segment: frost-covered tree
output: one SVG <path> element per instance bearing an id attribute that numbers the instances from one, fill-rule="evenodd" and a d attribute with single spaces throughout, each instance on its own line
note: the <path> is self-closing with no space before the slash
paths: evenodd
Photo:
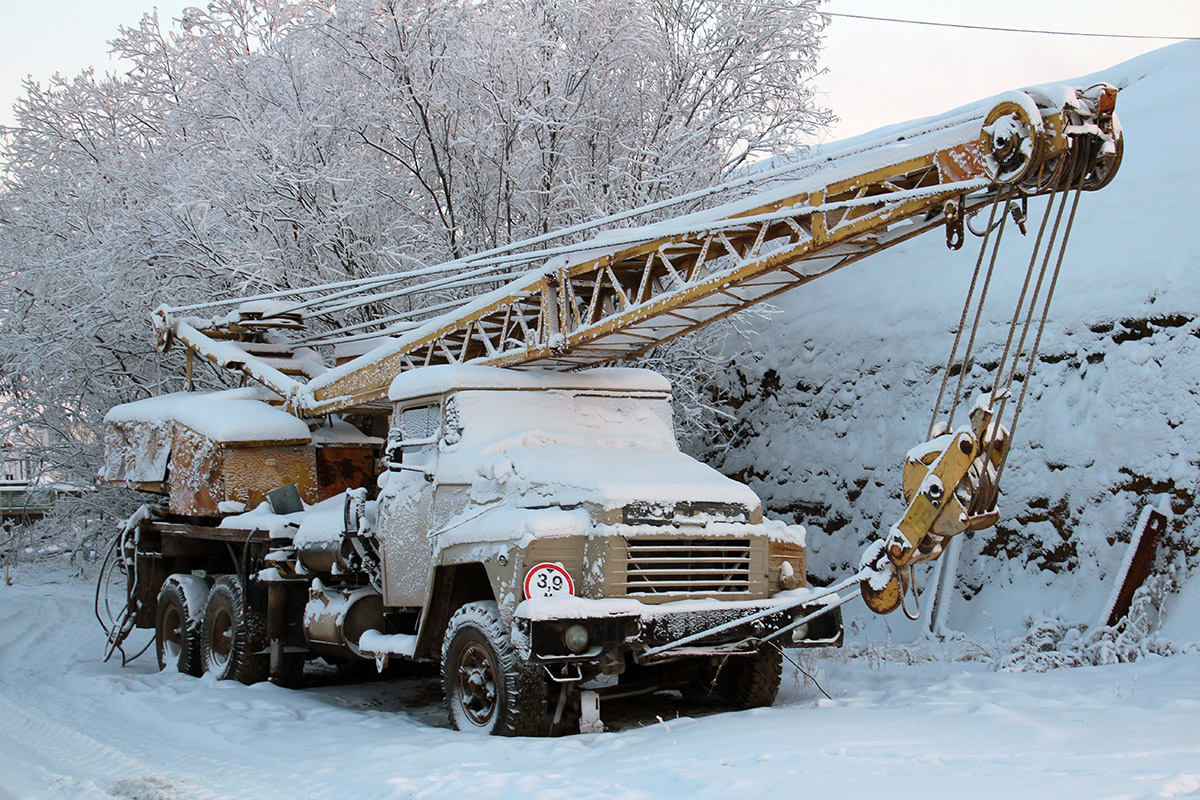
<path id="1" fill-rule="evenodd" d="M 814 0 L 783 0 L 763 5 L 701 0 L 214 0 L 167 26 L 151 13 L 112 42 L 113 51 L 133 66 L 123 75 L 56 77 L 45 85 L 29 82 L 15 108 L 16 126 L 0 131 L 4 169 L 0 201 L 0 421 L 54 431 L 51 461 L 59 476 L 89 482 L 97 464 L 99 420 L 113 404 L 172 389 L 173 366 L 154 353 L 146 317 L 155 305 L 393 272 L 442 261 L 711 184 L 755 158 L 795 148 L 826 119 L 811 95 L 822 20 Z"/>

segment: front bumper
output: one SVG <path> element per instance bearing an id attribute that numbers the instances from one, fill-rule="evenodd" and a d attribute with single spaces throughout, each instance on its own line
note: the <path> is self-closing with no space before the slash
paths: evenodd
<path id="1" fill-rule="evenodd" d="M 635 601 L 568 598 L 569 602 L 547 601 L 527 601 L 518 607 L 514 623 L 514 638 L 532 663 L 598 663 L 619 658 L 618 654 L 631 656 L 635 662 L 645 664 L 669 661 L 686 656 L 711 656 L 756 652 L 769 643 L 785 647 L 841 646 L 843 642 L 842 618 L 836 595 L 764 615 L 739 625 L 736 621 L 783 604 L 779 595 L 759 601 L 684 601 L 650 605 Z M 587 646 L 574 653 L 565 644 L 567 628 L 578 625 L 587 631 Z M 721 626 L 721 630 L 684 645 L 644 658 L 643 653 Z M 798 619 L 826 607 L 830 609 L 803 626 L 771 637 Z"/>

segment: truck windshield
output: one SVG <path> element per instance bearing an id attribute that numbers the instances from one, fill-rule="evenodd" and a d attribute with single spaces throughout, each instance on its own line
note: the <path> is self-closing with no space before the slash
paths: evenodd
<path id="1" fill-rule="evenodd" d="M 628 395 L 562 390 L 531 391 L 495 390 L 460 391 L 452 397 L 447 408 L 447 441 L 465 440 L 471 447 L 503 441 L 523 446 L 547 444 L 576 444 L 591 446 L 654 449 L 676 449 L 670 400 L 668 395 Z"/>

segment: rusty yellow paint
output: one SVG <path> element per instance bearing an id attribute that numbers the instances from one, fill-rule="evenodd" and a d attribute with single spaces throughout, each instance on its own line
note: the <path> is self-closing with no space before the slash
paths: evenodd
<path id="1" fill-rule="evenodd" d="M 704 229 L 669 237 L 657 238 L 538 277 L 515 288 L 513 292 L 412 342 L 402 350 L 377 359 L 364 358 L 362 367 L 331 383 L 316 387 L 308 404 L 288 409 L 303 416 L 316 416 L 384 399 L 390 380 L 407 368 L 411 356 L 456 336 L 463 336 L 462 349 L 480 323 L 491 321 L 502 328 L 511 322 L 514 307 L 526 305 L 538 319 L 536 342 L 521 349 L 492 356 L 480 340 L 481 354 L 464 360 L 499 366 L 509 366 L 554 356 L 549 340 L 558 333 L 567 335 L 558 350 L 574 348 L 628 326 L 630 322 L 690 304 L 756 276 L 795 263 L 863 233 L 936 208 L 945 200 L 935 191 L 928 196 L 898 204 L 889 213 L 873 214 L 867 208 L 854 222 L 800 243 L 783 256 L 749 260 L 727 279 L 691 281 L 693 285 L 681 292 L 677 287 L 653 289 L 656 277 L 661 288 L 671 269 L 660 261 L 647 276 L 647 257 L 668 247 L 692 245 L 710 260 L 723 254 L 701 244 L 712 235 Z M 936 153 L 907 160 L 835 182 L 822 192 L 799 194 L 746 210 L 729 219 L 751 218 L 791 207 L 812 231 L 823 231 L 824 212 L 812 210 L 826 198 L 853 192 L 885 182 L 894 188 L 910 188 L 927 179 L 936 161 Z M 574 321 L 566 306 L 566 287 L 582 279 L 609 284 L 623 311 L 605 316 L 601 323 L 567 332 L 562 328 Z M 644 296 L 640 285 L 626 291 L 614 275 L 613 266 L 635 263 L 648 300 L 636 304 L 629 301 Z M 757 239 L 762 226 L 782 223 L 747 223 L 756 227 L 742 239 Z M 893 191 L 881 188 L 874 194 L 882 205 Z M 431 363 L 454 363 L 457 359 L 445 354 Z M 603 359 L 609 361 L 635 354 L 632 350 Z"/>
<path id="2" fill-rule="evenodd" d="M 238 446 L 224 448 L 224 486 L 226 499 L 245 503 L 248 508 L 253 508 L 263 501 L 270 490 L 291 483 L 295 483 L 303 500 L 311 504 L 321 499 L 317 478 L 316 447 L 310 445 L 281 445 L 244 447 Z"/>
<path id="3" fill-rule="evenodd" d="M 686 310 L 722 291 L 741 286 L 754 278 L 789 267 L 832 248 L 936 208 L 962 191 L 958 186 L 938 192 L 935 186 L 927 195 L 905 201 L 886 201 L 886 194 L 879 195 L 881 208 L 865 210 L 862 215 L 825 233 L 821 244 L 810 237 L 763 257 L 748 259 L 740 266 L 680 287 L 656 291 L 653 279 L 646 281 L 648 299 L 638 304 L 629 304 L 629 294 L 618 288 L 613 290 L 623 311 L 607 315 L 598 323 L 568 332 L 561 330 L 563 288 L 551 286 L 545 276 L 522 287 L 518 294 L 501 299 L 419 339 L 402 350 L 369 363 L 340 380 L 315 389 L 312 402 L 298 411 L 305 415 L 319 415 L 383 399 L 392 378 L 402 370 L 412 354 L 424 350 L 458 332 L 466 334 L 491 317 L 499 324 L 513 314 L 513 308 L 525 302 L 536 309 L 541 334 L 537 343 L 495 355 L 481 354 L 470 361 L 497 366 L 509 366 L 553 358 L 557 351 L 569 351 L 627 329 L 634 324 L 672 311 Z M 620 263 L 640 258 L 639 276 L 641 280 L 645 256 L 661 248 L 695 242 L 694 235 L 681 235 L 648 242 L 613 255 L 610 261 Z M 581 279 L 616 282 L 607 257 L 575 265 L 561 273 L 564 284 Z M 734 307 L 716 317 L 706 316 L 701 325 L 812 279 L 793 274 L 784 286 Z M 597 364 L 631 356 L 687 332 L 683 331 L 591 361 Z M 845 266 L 899 241 L 886 243 L 864 242 L 868 249 L 847 257 L 838 267 Z M 906 167 L 927 169 L 931 159 L 924 158 L 905 163 Z M 559 348 L 550 347 L 550 336 L 563 335 Z M 810 217 L 811 208 L 797 207 L 797 217 Z M 661 264 L 658 277 L 665 279 L 669 269 Z M 434 363 L 454 363 L 452 358 L 442 357 Z"/>
<path id="4" fill-rule="evenodd" d="M 915 492 L 902 519 L 896 526 L 908 541 L 908 547 L 901 558 L 892 557 L 894 562 L 903 565 L 912 559 L 921 540 L 930 532 L 938 518 L 947 509 L 958 505 L 953 493 L 965 476 L 970 465 L 978 454 L 978 446 L 974 436 L 968 432 L 964 431 L 957 434 L 928 472 L 940 482 L 940 492 Z M 955 533 L 965 529 L 965 524 L 959 526 Z M 952 535 L 948 530 L 945 535 Z"/>
<path id="5" fill-rule="evenodd" d="M 767 202 L 678 235 L 635 242 L 617 251 L 518 281 L 489 304 L 458 316 L 447 316 L 437 328 L 390 351 L 370 353 L 342 364 L 339 376 L 313 379 L 308 387 L 252 358 L 242 364 L 236 348 L 205 347 L 204 336 L 249 335 L 262 325 L 300 324 L 297 320 L 239 319 L 237 329 L 192 331 L 181 321 L 173 328 L 165 315 L 159 333 L 169 342 L 172 335 L 223 368 L 237 369 L 280 394 L 290 412 L 307 418 L 381 402 L 392 379 L 404 370 L 431 364 L 464 363 L 568 369 L 592 366 L 635 356 L 697 328 L 866 257 L 941 223 L 941 211 L 951 199 L 962 216 L 991 200 L 976 191 L 990 186 L 984 153 L 992 143 L 989 133 L 963 121 L 942 148 L 841 178 L 818 189 Z M 1045 132 L 1037 138 L 1026 191 L 1036 194 L 1048 186 L 1066 159 L 1057 157 L 1070 144 L 1062 113 L 1050 108 L 1038 121 Z M 1026 106 L 1009 102 L 998 105 L 985 119 L 1004 113 L 1025 113 Z M 912 220 L 911 229 L 894 226 Z M 1111 108 L 1113 97 L 1100 98 Z"/>
<path id="6" fill-rule="evenodd" d="M 816 211 L 811 215 L 810 226 L 810 231 L 813 244 L 818 246 L 828 244 L 829 240 L 825 215 L 823 211 Z M 823 204 L 825 196 L 825 192 L 815 192 L 809 197 L 809 202 L 812 207 L 818 208 Z"/>
<path id="7" fill-rule="evenodd" d="M 971 141 L 940 151 L 937 156 L 937 166 L 942 182 L 951 182 L 962 181 L 984 173 L 978 141 Z"/>
<path id="8" fill-rule="evenodd" d="M 901 571 L 893 568 L 890 577 L 882 589 L 874 589 L 868 580 L 860 581 L 861 595 L 865 603 L 872 612 L 881 615 L 890 614 L 900 607 L 908 585 L 907 580 L 902 580 L 901 575 L 907 577 L 908 569 Z"/>

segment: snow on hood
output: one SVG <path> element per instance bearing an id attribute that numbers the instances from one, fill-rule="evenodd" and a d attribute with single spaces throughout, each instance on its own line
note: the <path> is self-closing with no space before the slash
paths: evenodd
<path id="1" fill-rule="evenodd" d="M 476 502 L 490 502 L 503 498 L 522 506 L 597 503 L 612 509 L 636 500 L 666 505 L 681 502 L 732 503 L 758 509 L 759 503 L 753 492 L 679 451 L 674 437 L 671 406 L 667 394 L 624 394 L 602 383 L 595 389 L 544 388 L 540 391 L 473 389 L 458 391 L 447 402 L 445 439 L 437 461 L 436 478 L 439 483 L 470 485 Z M 488 370 L 488 374 L 503 380 L 529 380 L 528 376 L 503 370 Z M 622 373 L 644 374 L 661 382 L 653 372 L 618 370 Z M 574 381 L 587 374 L 560 377 Z M 655 385 L 647 378 L 640 386 Z"/>
<path id="2" fill-rule="evenodd" d="M 597 503 L 606 508 L 619 508 L 635 501 L 669 505 L 681 502 L 704 502 L 736 504 L 752 509 L 760 507 L 758 497 L 747 487 L 722 475 L 710 467 L 676 450 L 630 450 L 595 448 L 572 445 L 550 444 L 536 447 L 510 448 L 486 460 L 480 467 L 480 479 L 474 483 L 474 493 L 477 500 L 500 496 L 517 497 L 521 505 L 532 506 L 552 504 L 568 506 L 586 502 Z"/>

